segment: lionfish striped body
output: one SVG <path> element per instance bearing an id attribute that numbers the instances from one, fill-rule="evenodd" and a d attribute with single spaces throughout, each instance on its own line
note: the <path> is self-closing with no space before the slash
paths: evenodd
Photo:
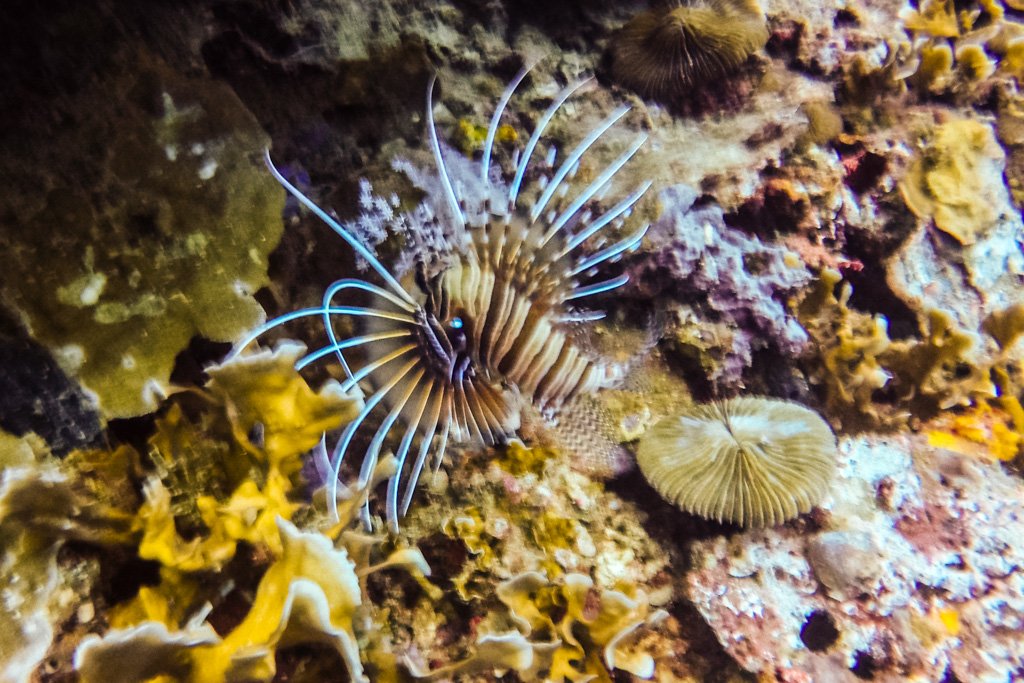
<path id="1" fill-rule="evenodd" d="M 519 190 L 543 131 L 567 98 L 587 81 L 579 81 L 562 90 L 545 112 L 524 149 L 511 182 L 498 188 L 508 203 L 496 209 L 490 200 L 481 215 L 471 215 L 448 173 L 433 121 L 432 82 L 427 95 L 428 132 L 447 206 L 435 208 L 438 214 L 447 214 L 467 240 L 443 270 L 428 279 L 424 269 L 416 272 L 416 296 L 403 286 L 357 238 L 283 178 L 267 158 L 269 168 L 283 186 L 342 236 L 381 276 L 387 288 L 354 278 L 338 280 L 326 290 L 321 307 L 292 312 L 267 323 L 236 347 L 236 353 L 265 331 L 299 317 L 322 316 L 330 343 L 299 361 L 299 369 L 321 358 L 336 357 L 346 372 L 345 391 L 365 382 L 370 387 L 363 410 L 343 431 L 328 458 L 323 451 L 329 486 L 328 505 L 335 505 L 340 466 L 357 432 L 374 410 L 387 411 L 371 437 L 360 468 L 360 485 L 369 481 L 387 437 L 397 424 L 402 435 L 395 451 L 398 469 L 388 482 L 385 508 L 390 529 L 397 532 L 398 518 L 405 514 L 436 436 L 436 461 L 439 465 L 449 440 L 496 444 L 516 435 L 523 400 L 551 415 L 575 396 L 614 383 L 623 373 L 621 366 L 589 356 L 570 338 L 567 320 L 597 320 L 602 314 L 573 315 L 569 303 L 622 286 L 626 276 L 584 285 L 600 265 L 639 245 L 647 226 L 617 242 L 590 249 L 602 228 L 620 225 L 651 183 L 646 183 L 601 215 L 593 216 L 590 207 L 646 139 L 641 136 L 565 206 L 553 206 L 566 196 L 582 155 L 629 110 L 621 106 L 570 152 L 529 208 L 519 207 Z M 504 109 L 526 70 L 508 86 L 493 116 L 479 169 L 482 184 L 492 189 L 490 151 Z M 337 316 L 353 316 L 363 323 L 357 336 L 339 340 L 332 320 Z M 335 297 L 352 288 L 371 294 L 374 302 L 366 307 L 335 305 Z M 353 373 L 343 351 L 362 346 L 367 361 Z M 409 457 L 418 438 L 417 455 Z M 399 487 L 406 487 L 399 505 Z"/>

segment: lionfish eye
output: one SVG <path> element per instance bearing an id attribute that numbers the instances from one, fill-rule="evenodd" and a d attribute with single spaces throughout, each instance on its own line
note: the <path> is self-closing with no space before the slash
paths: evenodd
<path id="1" fill-rule="evenodd" d="M 447 327 L 447 335 L 453 347 L 456 352 L 461 352 L 465 350 L 467 342 L 465 324 L 461 317 L 456 316 L 449 321 Z"/>

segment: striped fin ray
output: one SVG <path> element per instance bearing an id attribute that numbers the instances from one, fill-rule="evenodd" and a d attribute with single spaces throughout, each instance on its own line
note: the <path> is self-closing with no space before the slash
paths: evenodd
<path id="1" fill-rule="evenodd" d="M 433 115 L 434 79 L 426 93 L 426 141 L 437 168 L 440 191 L 435 192 L 429 210 L 467 237 L 436 275 L 417 270 L 416 289 L 407 289 L 347 228 L 289 184 L 267 159 L 270 170 L 291 194 L 323 220 L 372 266 L 380 285 L 354 278 L 341 278 L 326 288 L 320 306 L 283 315 L 254 330 L 233 352 L 237 353 L 259 336 L 292 321 L 312 317 L 321 319 L 328 342 L 299 360 L 299 370 L 322 360 L 336 359 L 345 374 L 341 389 L 364 391 L 364 406 L 354 420 L 343 428 L 329 452 L 323 444 L 315 458 L 327 481 L 330 512 L 337 519 L 337 494 L 343 469 L 358 472 L 358 485 L 367 486 L 383 453 L 394 452 L 397 469 L 387 482 L 383 505 L 388 528 L 395 533 L 432 456 L 437 467 L 451 442 L 500 444 L 518 432 L 524 400 L 550 415 L 578 396 L 619 380 L 625 368 L 594 357 L 573 333 L 574 327 L 601 317 L 574 303 L 623 286 L 627 279 L 605 267 L 639 244 L 646 230 L 633 228 L 630 214 L 651 186 L 648 181 L 624 190 L 629 193 L 605 210 L 604 197 L 620 190 L 618 178 L 646 142 L 643 134 L 626 143 L 610 142 L 612 129 L 629 114 L 629 106 L 619 106 L 582 137 L 559 162 L 552 148 L 543 162 L 537 150 L 555 116 L 590 79 L 577 80 L 559 91 L 538 120 L 508 182 L 506 207 L 504 186 L 498 188 L 495 140 L 503 115 L 531 67 L 526 67 L 505 87 L 488 125 L 483 157 L 470 178 L 464 174 L 466 159 L 456 158 L 439 136 Z M 339 316 L 353 322 L 355 330 L 340 333 Z M 480 186 L 486 193 L 486 211 L 478 210 Z M 368 504 L 361 509 L 364 524 L 370 521 Z"/>

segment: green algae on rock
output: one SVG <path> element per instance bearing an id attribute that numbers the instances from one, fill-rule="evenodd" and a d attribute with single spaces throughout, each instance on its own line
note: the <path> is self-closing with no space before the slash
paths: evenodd
<path id="1" fill-rule="evenodd" d="M 56 105 L 69 123 L 59 127 L 40 122 L 2 163 L 5 177 L 22 177 L 0 203 L 0 212 L 11 219 L 0 237 L 0 249 L 11 256 L 0 273 L 0 293 L 20 314 L 33 336 L 51 349 L 63 367 L 95 394 L 105 418 L 135 416 L 152 410 L 168 383 L 175 357 L 195 335 L 228 342 L 258 322 L 264 314 L 252 294 L 267 282 L 267 257 L 280 238 L 283 196 L 258 162 L 258 152 L 270 144 L 267 136 L 229 88 L 205 76 L 184 76 L 147 54 L 130 53 L 90 85 Z M 19 192 L 22 183 L 46 189 L 32 194 Z"/>

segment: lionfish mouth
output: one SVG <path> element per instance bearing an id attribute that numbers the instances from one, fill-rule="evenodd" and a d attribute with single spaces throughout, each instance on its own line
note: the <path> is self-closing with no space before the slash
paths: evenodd
<path id="1" fill-rule="evenodd" d="M 234 356 L 266 332 L 296 319 L 320 316 L 329 342 L 297 362 L 297 370 L 322 359 L 336 358 L 346 376 L 342 390 L 369 387 L 362 411 L 341 433 L 328 456 L 324 447 L 319 456 L 326 462 L 329 511 L 336 520 L 340 469 L 357 432 L 379 408 L 386 413 L 376 426 L 360 465 L 359 484 L 367 485 L 395 424 L 405 427 L 394 449 L 397 469 L 388 481 L 385 504 L 388 527 L 397 534 L 399 518 L 406 514 L 429 455 L 434 452 L 434 468 L 440 467 L 448 441 L 496 444 L 516 435 L 524 400 L 549 415 L 575 396 L 607 386 L 621 377 L 624 368 L 590 356 L 572 342 L 565 321 L 598 321 L 603 313 L 574 311 L 579 300 L 623 286 L 628 278 L 624 275 L 590 283 L 604 263 L 615 261 L 639 244 L 648 226 L 609 244 L 600 234 L 607 229 L 621 229 L 652 183 L 644 182 L 614 206 L 594 215 L 617 174 L 642 146 L 647 136 L 641 135 L 586 186 L 571 196 L 574 177 L 584 154 L 630 110 L 621 105 L 570 151 L 555 169 L 553 150 L 546 167 L 531 163 L 545 129 L 569 97 L 591 79 L 576 80 L 560 92 L 540 118 L 506 185 L 493 187 L 491 155 L 502 113 L 529 69 L 523 69 L 507 87 L 491 119 L 476 184 L 507 197 L 507 206 L 495 208 L 489 199 L 482 217 L 467 213 L 463 185 L 452 182 L 433 119 L 433 79 L 427 91 L 427 131 L 443 193 L 442 204 L 432 207 L 434 216 L 449 216 L 454 230 L 468 236 L 468 248 L 454 247 L 449 265 L 428 282 L 418 271 L 419 297 L 414 297 L 355 235 L 285 179 L 266 154 L 266 166 L 286 190 L 342 237 L 381 276 L 383 287 L 361 279 L 344 277 L 326 289 L 321 306 L 286 313 L 251 332 L 232 352 Z M 542 171 L 537 198 L 529 207 L 520 207 L 520 191 L 529 169 Z M 334 319 L 346 316 L 363 321 L 359 335 L 338 339 Z M 336 296 L 357 289 L 374 298 L 370 306 L 335 305 Z M 365 352 L 366 361 L 354 371 L 343 352 L 359 347 Z M 370 524 L 368 503 L 363 509 L 363 523 Z"/>
<path id="2" fill-rule="evenodd" d="M 423 353 L 425 365 L 436 374 L 451 382 L 465 377 L 467 370 L 471 370 L 471 359 L 466 352 L 466 340 L 464 334 L 451 335 L 441 324 L 435 316 L 420 308 L 414 315 L 417 322 L 414 335 Z M 457 326 L 461 328 L 461 321 Z"/>

